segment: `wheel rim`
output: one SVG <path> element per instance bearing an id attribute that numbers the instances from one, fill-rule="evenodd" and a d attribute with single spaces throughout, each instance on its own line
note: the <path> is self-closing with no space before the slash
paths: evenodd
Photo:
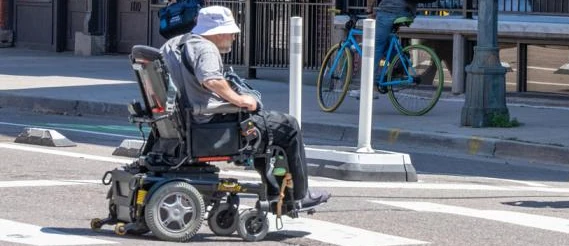
<path id="1" fill-rule="evenodd" d="M 223 229 L 227 229 L 231 228 L 235 221 L 235 213 L 233 213 L 227 210 L 223 210 L 225 211 L 221 211 L 216 218 L 216 222 L 219 227 Z"/>
<path id="2" fill-rule="evenodd" d="M 246 228 L 248 234 L 253 234 L 251 235 L 257 234 L 261 232 L 263 228 L 263 221 L 254 216 L 246 220 L 245 228 Z"/>
<path id="3" fill-rule="evenodd" d="M 176 192 L 162 198 L 158 204 L 157 211 L 159 222 L 159 226 L 168 231 L 172 233 L 178 233 L 186 231 L 191 225 L 190 222 L 196 218 L 197 213 L 194 212 L 195 204 L 193 200 L 186 194 L 180 192 Z"/>

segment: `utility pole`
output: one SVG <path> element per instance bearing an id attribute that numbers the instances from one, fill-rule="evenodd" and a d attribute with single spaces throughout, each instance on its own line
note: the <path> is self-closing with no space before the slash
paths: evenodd
<path id="1" fill-rule="evenodd" d="M 474 57 L 472 63 L 466 67 L 467 76 L 466 81 L 466 100 L 462 109 L 461 122 L 461 126 L 484 127 L 489 127 L 493 117 L 501 116 L 509 120 L 509 114 L 505 100 L 505 79 L 506 69 L 501 65 L 499 57 L 499 50 L 497 40 L 497 16 L 498 8 L 496 0 L 482 0 L 479 2 L 478 17 L 478 30 L 477 45 L 474 49 Z"/>

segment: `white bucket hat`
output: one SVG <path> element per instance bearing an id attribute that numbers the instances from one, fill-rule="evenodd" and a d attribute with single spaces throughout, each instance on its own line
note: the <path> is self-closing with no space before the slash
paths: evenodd
<path id="1" fill-rule="evenodd" d="M 197 25 L 193 28 L 192 33 L 202 35 L 209 36 L 207 35 L 226 34 L 239 33 L 240 31 L 239 27 L 236 24 L 233 16 L 231 10 L 225 7 L 219 6 L 211 6 L 209 7 L 202 8 L 199 12 L 197 19 Z"/>

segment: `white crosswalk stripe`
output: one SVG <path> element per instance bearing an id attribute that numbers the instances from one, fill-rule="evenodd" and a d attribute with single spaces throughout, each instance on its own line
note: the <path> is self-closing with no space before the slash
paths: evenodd
<path id="1" fill-rule="evenodd" d="M 16 181 L 0 181 L 0 188 L 5 188 L 26 187 L 30 187 L 53 186 L 60 186 L 79 185 L 86 184 L 101 183 L 101 180 L 90 180 L 78 181 L 56 180 L 18 180 Z"/>
<path id="2" fill-rule="evenodd" d="M 565 219 L 517 212 L 497 210 L 483 210 L 463 207 L 446 205 L 427 202 L 415 202 L 393 201 L 386 201 L 372 201 L 371 202 L 385 205 L 407 209 L 420 212 L 428 212 L 450 214 L 471 217 L 496 221 L 534 228 L 536 228 L 565 233 L 569 233 L 569 220 Z"/>
<path id="3" fill-rule="evenodd" d="M 296 233 L 301 235 L 308 233 L 305 237 L 310 239 L 335 245 L 350 246 L 380 246 L 403 245 L 424 245 L 430 243 L 422 241 L 380 233 L 367 230 L 329 222 L 304 218 L 291 219 L 287 217 L 283 217 L 284 229 L 277 233 L 293 235 Z M 269 215 L 268 218 L 271 223 L 270 231 L 276 231 L 274 215 Z"/>

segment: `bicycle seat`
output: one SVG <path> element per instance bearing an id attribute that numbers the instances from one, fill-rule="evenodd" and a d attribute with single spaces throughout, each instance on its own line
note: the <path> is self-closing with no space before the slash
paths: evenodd
<path id="1" fill-rule="evenodd" d="M 395 19 L 393 23 L 395 27 L 396 26 L 398 27 L 403 26 L 409 26 L 413 23 L 414 19 L 415 18 L 409 17 L 400 17 L 396 19 Z"/>

